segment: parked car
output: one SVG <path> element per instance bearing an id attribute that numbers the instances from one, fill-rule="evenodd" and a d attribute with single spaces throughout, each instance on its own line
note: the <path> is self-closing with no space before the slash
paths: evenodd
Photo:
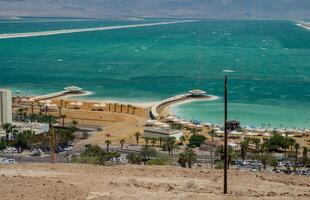
<path id="1" fill-rule="evenodd" d="M 64 150 L 61 146 L 57 146 L 56 149 L 55 153 L 56 151 L 56 153 L 60 153 L 64 151 Z"/>
<path id="2" fill-rule="evenodd" d="M 0 158 L 0 164 L 12 164 L 16 163 L 15 159 L 11 158 Z"/>
<path id="3" fill-rule="evenodd" d="M 33 156 L 41 156 L 41 152 L 37 149 L 33 149 L 32 151 L 31 149 L 30 155 Z"/>
<path id="4" fill-rule="evenodd" d="M 68 146 L 63 149 L 66 151 L 70 151 L 74 148 L 72 146 Z"/>

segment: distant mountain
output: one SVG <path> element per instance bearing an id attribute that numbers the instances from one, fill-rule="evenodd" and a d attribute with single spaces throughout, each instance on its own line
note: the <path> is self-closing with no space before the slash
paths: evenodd
<path id="1" fill-rule="evenodd" d="M 281 18 L 310 19 L 310 0 L 0 0 L 0 16 L 48 16 L 71 17 L 180 17 L 184 18 L 197 17 L 209 17 L 232 18 Z"/>

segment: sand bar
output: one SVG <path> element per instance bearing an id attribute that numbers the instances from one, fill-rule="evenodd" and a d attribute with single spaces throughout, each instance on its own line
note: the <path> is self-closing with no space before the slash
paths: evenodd
<path id="1" fill-rule="evenodd" d="M 58 30 L 50 31 L 32 32 L 20 33 L 4 34 L 0 34 L 0 39 L 18 38 L 29 37 L 45 36 L 52 35 L 64 34 L 75 33 L 83 32 L 102 31 L 108 30 L 123 29 L 133 28 L 144 27 L 152 26 L 167 25 L 171 24 L 186 23 L 193 22 L 196 20 L 184 20 L 180 21 L 160 22 L 156 23 L 138 24 L 132 25 L 114 26 L 100 27 L 90 28 L 72 29 Z"/>

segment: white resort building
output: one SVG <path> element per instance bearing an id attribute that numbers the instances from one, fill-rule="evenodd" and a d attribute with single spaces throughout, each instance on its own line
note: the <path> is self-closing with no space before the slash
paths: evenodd
<path id="1" fill-rule="evenodd" d="M 80 93 L 82 90 L 83 89 L 75 86 L 70 86 L 65 88 L 64 88 L 67 93 Z"/>
<path id="2" fill-rule="evenodd" d="M 189 91 L 190 95 L 193 97 L 202 97 L 206 96 L 207 92 L 202 90 L 197 89 Z"/>
<path id="3" fill-rule="evenodd" d="M 183 132 L 179 130 L 174 130 L 162 128 L 152 127 L 145 127 L 144 130 L 144 137 L 158 138 L 162 138 L 173 137 L 178 141 L 179 140 L 182 135 L 183 137 Z"/>
<path id="4" fill-rule="evenodd" d="M 10 90 L 6 90 L 0 89 L 0 127 L 3 124 L 8 123 L 12 123 L 12 94 Z"/>

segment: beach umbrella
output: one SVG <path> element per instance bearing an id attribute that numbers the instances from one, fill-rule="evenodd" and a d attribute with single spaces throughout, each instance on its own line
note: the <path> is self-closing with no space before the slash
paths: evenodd
<path id="1" fill-rule="evenodd" d="M 191 123 L 187 125 L 187 126 L 191 128 L 195 128 L 196 125 Z"/>
<path id="2" fill-rule="evenodd" d="M 244 132 L 233 131 L 228 134 L 235 135 L 242 135 L 243 133 Z"/>
<path id="3" fill-rule="evenodd" d="M 107 107 L 105 103 L 101 103 L 99 106 L 103 108 L 106 108 Z"/>
<path id="4" fill-rule="evenodd" d="M 186 121 L 182 121 L 178 123 L 182 125 L 187 125 L 191 123 Z"/>
<path id="5" fill-rule="evenodd" d="M 76 108 L 77 104 L 74 102 L 70 102 L 69 105 L 71 108 Z"/>
<path id="6" fill-rule="evenodd" d="M 156 120 L 147 120 L 146 123 L 146 125 L 150 126 L 151 125 L 152 125 L 158 121 Z"/>
<path id="7" fill-rule="evenodd" d="M 200 125 L 196 125 L 196 128 L 199 129 L 201 129 L 205 126 L 198 124 Z"/>
<path id="8" fill-rule="evenodd" d="M 172 121 L 176 118 L 172 116 L 168 116 L 167 118 L 166 116 L 166 120 L 171 121 Z"/>
<path id="9" fill-rule="evenodd" d="M 246 135 L 251 136 L 258 136 L 258 133 L 251 132 L 247 132 L 249 133 L 246 133 Z"/>
<path id="10" fill-rule="evenodd" d="M 178 123 L 182 121 L 182 120 L 175 118 L 176 119 L 172 120 L 173 122 Z"/>
<path id="11" fill-rule="evenodd" d="M 203 123 L 204 126 L 209 127 L 213 124 L 210 123 Z"/>
<path id="12" fill-rule="evenodd" d="M 38 102 L 41 107 L 43 105 L 46 104 L 46 101 L 42 100 L 41 100 Z"/>
<path id="13" fill-rule="evenodd" d="M 53 102 L 50 100 L 46 100 L 45 103 L 47 104 L 51 104 Z"/>
<path id="14" fill-rule="evenodd" d="M 164 123 L 157 121 L 153 124 L 156 126 L 160 126 L 164 124 Z"/>
<path id="15" fill-rule="evenodd" d="M 272 136 L 271 135 L 270 133 L 266 132 L 263 134 L 263 136 L 268 137 Z"/>
<path id="16" fill-rule="evenodd" d="M 77 102 L 76 105 L 79 106 L 83 106 L 83 103 L 81 102 Z"/>
<path id="17" fill-rule="evenodd" d="M 237 147 L 237 144 L 233 142 L 228 142 L 228 146 L 235 148 Z"/>
<path id="18" fill-rule="evenodd" d="M 167 124 L 164 123 L 160 125 L 160 127 L 165 128 L 169 128 L 171 127 Z"/>
<path id="19" fill-rule="evenodd" d="M 93 109 L 98 109 L 102 107 L 98 104 L 93 104 L 92 108 L 93 106 Z"/>

